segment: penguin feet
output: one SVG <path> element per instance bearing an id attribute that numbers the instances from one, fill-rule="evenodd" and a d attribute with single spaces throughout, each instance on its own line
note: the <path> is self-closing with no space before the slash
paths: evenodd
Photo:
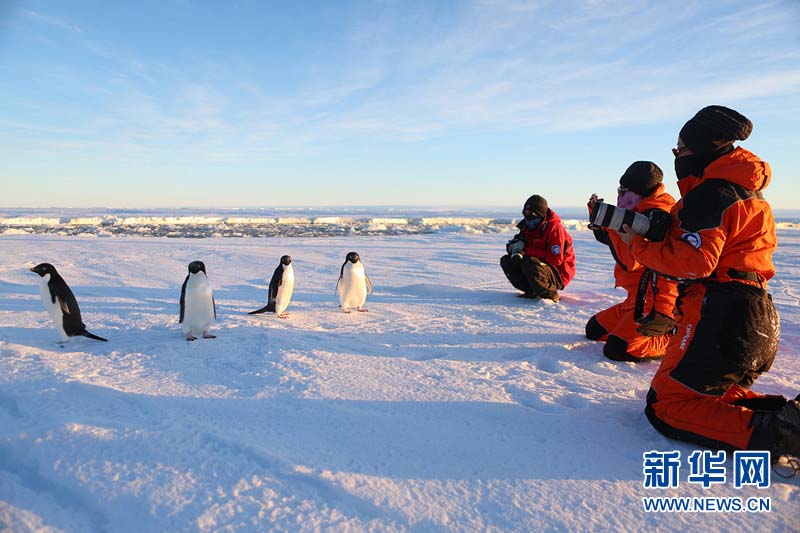
<path id="1" fill-rule="evenodd" d="M 278 315 L 278 318 L 284 319 L 288 319 L 289 318 L 289 314 L 285 312 Z"/>
<path id="2" fill-rule="evenodd" d="M 197 340 L 197 338 L 190 334 L 186 336 L 186 340 L 189 341 L 193 341 Z"/>
<path id="3" fill-rule="evenodd" d="M 202 337 L 205 339 L 213 339 L 218 338 L 214 335 L 212 335 L 206 332 L 204 332 Z"/>
<path id="4" fill-rule="evenodd" d="M 360 312 L 367 312 L 370 311 L 366 308 L 358 308 L 357 311 Z"/>

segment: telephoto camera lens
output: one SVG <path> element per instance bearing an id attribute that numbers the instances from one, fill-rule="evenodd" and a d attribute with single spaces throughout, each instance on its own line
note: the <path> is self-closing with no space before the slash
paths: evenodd
<path id="1" fill-rule="evenodd" d="M 645 236 L 650 228 L 650 219 L 646 216 L 631 210 L 621 208 L 602 202 L 596 202 L 590 220 L 593 225 L 611 229 L 620 232 L 623 225 L 628 225 L 634 233 Z"/>

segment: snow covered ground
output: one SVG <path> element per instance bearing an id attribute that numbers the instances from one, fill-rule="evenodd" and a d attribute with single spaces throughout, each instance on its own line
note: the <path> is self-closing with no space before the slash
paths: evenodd
<path id="1" fill-rule="evenodd" d="M 652 429 L 643 415 L 644 397 L 657 363 L 612 363 L 602 356 L 601 345 L 583 339 L 583 326 L 593 313 L 623 298 L 612 286 L 612 258 L 588 231 L 573 231 L 579 273 L 558 304 L 518 299 L 497 265 L 508 235 L 452 233 L 347 238 L 195 239 L 37 235 L 0 235 L 0 530 L 130 531 L 247 530 L 589 530 L 800 531 L 800 479 L 773 478 L 769 489 L 734 488 L 731 482 L 705 489 L 686 481 L 688 466 L 681 467 L 681 487 L 659 491 L 643 488 L 643 451 L 679 449 L 685 458 L 694 447 L 669 441 Z M 776 260 L 778 275 L 770 285 L 783 320 L 780 351 L 772 370 L 758 381 L 756 389 L 793 396 L 800 392 L 800 230 L 782 228 Z M 89 330 L 111 340 L 107 344 L 78 338 L 62 348 L 39 299 L 36 276 L 26 270 L 44 260 L 55 265 L 75 292 Z M 178 298 L 189 261 L 204 260 L 218 305 L 217 339 L 185 343 L 178 324 Z M 643 496 L 771 498 L 770 513 L 645 513 Z M 359 252 L 376 289 L 365 313 L 343 314 L 333 291 L 344 255 L 351 250 Z M 245 314 L 264 305 L 269 277 L 282 254 L 292 255 L 297 283 L 288 320 Z"/>

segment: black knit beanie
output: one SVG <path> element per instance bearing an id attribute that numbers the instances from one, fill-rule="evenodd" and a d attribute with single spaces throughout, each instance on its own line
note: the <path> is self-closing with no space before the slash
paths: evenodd
<path id="1" fill-rule="evenodd" d="M 526 201 L 524 205 L 523 210 L 529 210 L 538 215 L 543 217 L 546 217 L 548 209 L 548 204 L 546 200 L 542 197 L 538 195 L 531 195 Z"/>
<path id="2" fill-rule="evenodd" d="M 691 119 L 686 123 L 680 131 L 679 136 L 684 145 L 696 153 L 701 153 L 717 151 L 726 146 L 731 145 L 735 140 L 746 140 L 752 131 L 753 126 L 751 121 L 736 111 L 723 106 L 713 105 L 702 109 Z"/>
<path id="3" fill-rule="evenodd" d="M 619 182 L 621 186 L 626 188 L 641 196 L 645 197 L 652 194 L 662 182 L 663 178 L 663 172 L 655 163 L 647 161 L 636 161 L 627 168 L 625 172 L 621 177 Z"/>

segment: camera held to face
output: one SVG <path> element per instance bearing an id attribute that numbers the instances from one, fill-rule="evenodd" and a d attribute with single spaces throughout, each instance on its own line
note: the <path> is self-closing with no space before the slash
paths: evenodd
<path id="1" fill-rule="evenodd" d="M 614 206 L 598 200 L 594 205 L 590 217 L 590 221 L 592 225 L 617 231 L 622 231 L 622 225 L 628 225 L 634 233 L 642 236 L 651 241 L 662 241 L 671 227 L 672 219 L 670 215 L 664 211 L 656 209 L 644 214 Z"/>

